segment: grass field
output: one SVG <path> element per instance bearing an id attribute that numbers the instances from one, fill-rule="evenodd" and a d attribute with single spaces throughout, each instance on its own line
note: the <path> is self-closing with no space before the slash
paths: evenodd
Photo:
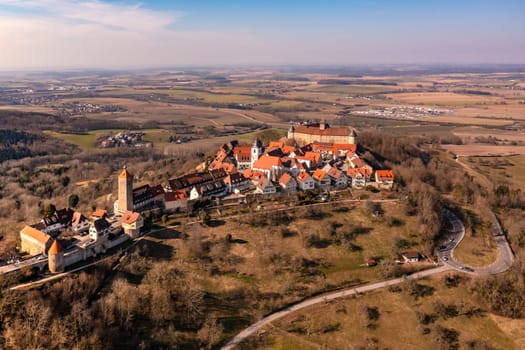
<path id="1" fill-rule="evenodd" d="M 518 333 L 508 335 L 497 326 L 503 322 L 496 322 L 490 315 L 483 312 L 470 316 L 463 314 L 449 318 L 437 317 L 427 325 L 421 325 L 414 311 L 420 310 L 428 314 L 433 312 L 435 302 L 439 301 L 446 305 L 461 302 L 470 307 L 477 308 L 484 308 L 483 302 L 473 297 L 466 286 L 448 288 L 443 285 L 442 275 L 417 283 L 428 287 L 433 297 L 423 297 L 416 300 L 404 291 L 394 292 L 383 289 L 360 296 L 336 301 L 326 304 L 320 304 L 289 316 L 276 322 L 266 329 L 265 340 L 256 348 L 261 349 L 318 349 L 322 348 L 339 349 L 349 349 L 368 346 L 373 348 L 397 350 L 432 350 L 441 348 L 436 339 L 435 324 L 458 331 L 458 344 L 463 349 L 466 343 L 474 340 L 481 341 L 497 349 L 519 349 L 514 340 L 523 336 Z M 362 310 L 364 306 L 377 308 L 379 318 L 368 326 Z M 425 334 L 424 328 L 428 328 L 429 333 Z"/>
<path id="2" fill-rule="evenodd" d="M 481 267 L 489 265 L 495 262 L 498 257 L 498 251 L 492 237 L 486 232 L 474 237 L 466 236 L 454 251 L 454 257 L 463 264 L 474 267 Z"/>
<path id="3" fill-rule="evenodd" d="M 97 147 L 96 143 L 97 137 L 102 134 L 114 134 L 124 131 L 120 129 L 104 129 L 102 130 L 92 130 L 87 132 L 83 134 L 77 134 L 61 133 L 50 131 L 45 131 L 46 134 L 52 137 L 64 140 L 67 143 L 75 145 L 84 150 L 93 149 Z M 156 142 L 154 141 L 160 142 L 160 140 L 165 138 L 168 131 L 163 129 L 144 129 L 146 130 L 140 130 L 146 134 L 144 138 L 145 141 Z"/>
<path id="4" fill-rule="evenodd" d="M 473 168 L 481 172 L 498 183 L 510 183 L 516 188 L 524 188 L 525 184 L 525 155 L 521 155 L 502 157 L 468 157 L 463 160 Z"/>

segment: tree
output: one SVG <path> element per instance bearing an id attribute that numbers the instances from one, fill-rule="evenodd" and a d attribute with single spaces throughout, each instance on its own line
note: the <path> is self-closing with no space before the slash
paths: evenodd
<path id="1" fill-rule="evenodd" d="M 43 215 L 47 218 L 52 216 L 56 211 L 56 206 L 53 204 L 49 204 L 45 206 L 44 209 Z"/>
<path id="2" fill-rule="evenodd" d="M 73 194 L 69 196 L 68 201 L 68 205 L 70 208 L 74 208 L 78 205 L 79 201 L 79 196 L 75 194 Z"/>

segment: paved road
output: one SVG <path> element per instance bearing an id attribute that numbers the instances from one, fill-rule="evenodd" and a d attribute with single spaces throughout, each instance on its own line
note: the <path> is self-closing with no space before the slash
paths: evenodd
<path id="1" fill-rule="evenodd" d="M 346 297 L 402 283 L 407 279 L 416 279 L 447 271 L 451 268 L 447 266 L 442 266 L 435 268 L 415 273 L 405 278 L 398 278 L 366 285 L 359 287 L 355 287 L 309 299 L 297 304 L 291 306 L 268 316 L 253 324 L 239 333 L 225 345 L 220 349 L 225 350 L 234 349 L 238 344 L 272 322 L 288 315 L 292 313 L 316 304 L 325 303 L 335 299 Z"/>
<path id="2" fill-rule="evenodd" d="M 477 268 L 466 265 L 455 259 L 454 254 L 454 250 L 460 243 L 464 237 L 465 233 L 465 229 L 463 224 L 453 212 L 446 210 L 445 215 L 452 225 L 450 240 L 439 249 L 438 256 L 441 261 L 451 267 L 459 271 L 477 275 L 492 275 L 501 273 L 507 270 L 513 265 L 514 259 L 512 251 L 497 219 L 493 213 L 492 218 L 493 224 L 492 233 L 495 239 L 498 249 L 498 259 L 491 265 Z"/>

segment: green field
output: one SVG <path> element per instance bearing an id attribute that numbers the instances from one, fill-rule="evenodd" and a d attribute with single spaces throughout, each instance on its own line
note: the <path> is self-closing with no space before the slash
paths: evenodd
<path id="1" fill-rule="evenodd" d="M 67 143 L 78 146 L 80 149 L 85 150 L 97 148 L 96 141 L 98 135 L 105 134 L 114 134 L 124 131 L 120 129 L 101 129 L 99 130 L 92 130 L 82 134 L 61 133 L 52 131 L 45 131 L 46 134 L 52 137 L 64 140 Z M 146 129 L 140 131 L 145 132 L 144 141 L 151 142 L 161 142 L 161 140 L 167 139 L 170 135 L 166 135 L 169 131 L 162 129 Z"/>

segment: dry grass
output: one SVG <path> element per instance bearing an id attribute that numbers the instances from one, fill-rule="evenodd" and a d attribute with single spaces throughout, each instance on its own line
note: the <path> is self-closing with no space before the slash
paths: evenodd
<path id="1" fill-rule="evenodd" d="M 306 348 L 310 346 L 321 348 L 325 346 L 335 349 L 347 349 L 353 346 L 377 343 L 379 348 L 412 350 L 435 349 L 439 346 L 434 341 L 434 334 L 422 335 L 415 311 L 419 309 L 431 314 L 433 308 L 432 303 L 437 300 L 447 304 L 462 301 L 473 306 L 482 307 L 483 303 L 473 298 L 468 289 L 463 287 L 451 288 L 444 287 L 440 276 L 430 280 L 417 282 L 435 288 L 434 295 L 416 301 L 404 292 L 395 293 L 384 290 L 377 291 L 356 298 L 341 300 L 328 304 L 320 304 L 303 311 L 296 313 L 274 323 L 272 327 L 267 329 L 266 344 L 259 349 L 291 349 L 291 344 Z M 481 340 L 499 349 L 519 349 L 516 345 L 490 316 L 482 315 L 470 317 L 459 316 L 445 320 L 440 319 L 436 322 L 448 328 L 454 328 L 460 332 L 459 343 L 471 340 Z M 362 320 L 362 304 L 377 307 L 380 314 L 379 319 L 374 327 L 366 327 Z M 309 335 L 291 331 L 305 326 L 312 331 Z M 339 325 L 331 331 L 325 331 L 335 325 Z"/>
<path id="2" fill-rule="evenodd" d="M 486 233 L 474 237 L 466 236 L 454 251 L 454 257 L 461 263 L 474 267 L 481 267 L 489 265 L 495 262 L 498 257 L 498 251 L 495 243 L 492 238 Z"/>
<path id="3" fill-rule="evenodd" d="M 492 145 L 478 144 L 468 144 L 466 145 L 443 145 L 442 147 L 449 151 L 453 152 L 455 154 L 463 157 L 474 156 L 501 156 L 519 154 L 525 154 L 525 147 L 523 146 Z"/>
<path id="4" fill-rule="evenodd" d="M 469 157 L 463 160 L 472 167 L 486 175 L 488 177 L 494 180 L 495 183 L 509 183 L 516 188 L 523 188 L 525 185 L 525 155 L 515 155 L 517 156 L 497 157 Z"/>

